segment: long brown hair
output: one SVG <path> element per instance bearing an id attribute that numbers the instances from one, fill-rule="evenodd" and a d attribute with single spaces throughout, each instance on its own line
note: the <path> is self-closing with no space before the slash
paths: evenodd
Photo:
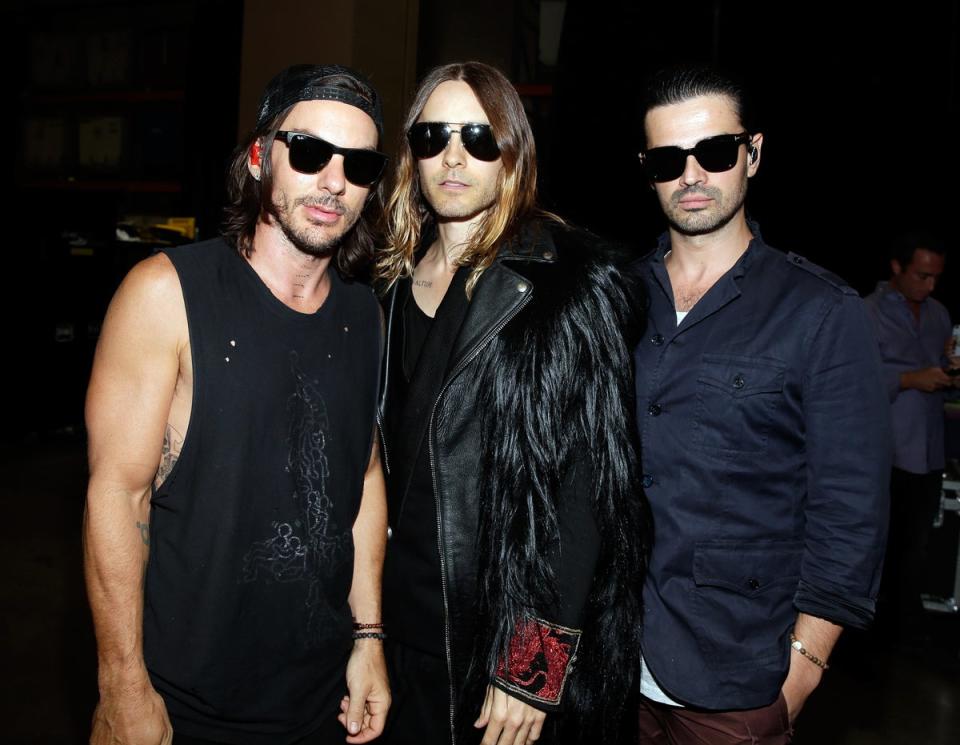
<path id="1" fill-rule="evenodd" d="M 277 209 L 272 199 L 273 189 L 271 154 L 277 133 L 296 102 L 263 122 L 246 136 L 235 151 L 227 175 L 228 204 L 225 208 L 220 234 L 243 255 L 249 257 L 253 251 L 253 240 L 258 220 L 278 217 Z M 371 191 L 357 222 L 341 242 L 336 253 L 336 265 L 343 278 L 363 280 L 368 278 L 377 238 L 376 228 L 383 197 L 383 185 L 382 181 Z M 320 77 L 312 83 L 318 86 L 339 87 L 353 92 L 369 100 L 374 100 L 375 94 L 361 81 L 348 75 L 335 74 Z M 254 179 L 248 168 L 250 148 L 257 139 L 261 142 L 260 163 L 260 180 Z"/>
<path id="2" fill-rule="evenodd" d="M 499 177 L 497 202 L 482 217 L 459 258 L 459 264 L 473 267 L 467 283 L 467 294 L 471 294 L 480 276 L 494 261 L 499 245 L 513 235 L 525 217 L 535 213 L 547 215 L 536 208 L 537 167 L 535 143 L 530 125 L 517 92 L 507 78 L 496 69 L 479 61 L 449 64 L 435 68 L 421 82 L 403 126 L 398 152 L 393 188 L 385 207 L 385 249 L 379 254 L 376 265 L 376 276 L 387 288 L 400 277 L 412 275 L 414 254 L 423 236 L 431 231 L 435 221 L 434 215 L 422 195 L 417 164 L 406 137 L 407 132 L 420 116 L 429 97 L 440 83 L 451 81 L 463 81 L 469 85 L 487 116 L 501 153 L 502 170 Z"/>

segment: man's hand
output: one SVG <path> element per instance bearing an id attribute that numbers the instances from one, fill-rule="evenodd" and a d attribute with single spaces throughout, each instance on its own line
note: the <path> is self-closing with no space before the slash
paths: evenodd
<path id="1" fill-rule="evenodd" d="M 787 677 L 783 685 L 782 690 L 787 706 L 789 720 L 792 724 L 803 707 L 807 699 L 819 684 L 823 674 L 823 670 L 796 652 L 791 651 L 789 668 Z"/>
<path id="2" fill-rule="evenodd" d="M 94 713 L 90 745 L 171 745 L 173 730 L 163 701 L 150 684 L 112 694 L 102 693 Z"/>
<path id="3" fill-rule="evenodd" d="M 955 367 L 960 365 L 960 356 L 958 356 L 960 349 L 957 349 L 957 340 L 952 333 L 943 344 L 943 356 L 950 360 L 950 364 Z"/>
<path id="4" fill-rule="evenodd" d="M 796 650 L 791 649 L 788 673 L 782 688 L 788 711 L 789 719 L 792 724 L 803 707 L 808 697 L 819 684 L 825 671 L 819 666 Z M 827 620 L 799 612 L 794 629 L 795 636 L 809 652 L 824 661 L 828 659 L 842 631 L 841 627 Z"/>
<path id="5" fill-rule="evenodd" d="M 485 700 L 479 717 L 474 724 L 475 729 L 486 728 L 481 745 L 525 745 L 536 742 L 539 738 L 546 717 L 545 713 L 506 693 L 493 685 L 488 685 Z"/>
<path id="6" fill-rule="evenodd" d="M 337 718 L 347 730 L 346 743 L 366 743 L 376 738 L 383 732 L 391 700 L 382 641 L 370 639 L 356 640 L 347 668 L 346 674 L 348 694 L 341 702 L 341 712 Z"/>
<path id="7" fill-rule="evenodd" d="M 902 373 L 900 377 L 900 389 L 913 389 L 928 393 L 932 393 L 950 387 L 954 384 L 954 380 L 939 367 L 934 366 L 928 368 Z"/>

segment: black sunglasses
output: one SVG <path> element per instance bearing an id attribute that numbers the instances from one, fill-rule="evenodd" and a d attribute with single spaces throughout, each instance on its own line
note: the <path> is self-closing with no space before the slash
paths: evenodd
<path id="1" fill-rule="evenodd" d="M 709 172 L 718 173 L 730 170 L 738 161 L 740 144 L 750 144 L 751 136 L 748 132 L 738 134 L 723 134 L 701 140 L 693 148 L 685 149 L 675 146 L 658 147 L 640 153 L 640 159 L 650 179 L 656 182 L 663 182 L 679 178 L 684 172 L 688 155 L 693 155 L 702 168 Z"/>
<path id="2" fill-rule="evenodd" d="M 413 125 L 408 132 L 407 136 L 413 155 L 418 159 L 426 159 L 434 157 L 445 149 L 453 133 L 459 133 L 464 149 L 473 157 L 482 161 L 495 161 L 501 154 L 490 124 L 481 123 L 466 123 L 422 122 Z M 456 130 L 453 126 L 460 127 Z"/>
<path id="3" fill-rule="evenodd" d="M 317 137 L 304 133 L 288 131 L 277 131 L 275 138 L 283 141 L 287 144 L 289 161 L 292 169 L 305 174 L 315 174 L 322 170 L 329 162 L 334 155 L 342 155 L 344 159 L 344 174 L 347 180 L 358 186 L 371 186 L 380 179 L 387 161 L 387 156 L 375 150 L 356 148 L 342 148 Z"/>

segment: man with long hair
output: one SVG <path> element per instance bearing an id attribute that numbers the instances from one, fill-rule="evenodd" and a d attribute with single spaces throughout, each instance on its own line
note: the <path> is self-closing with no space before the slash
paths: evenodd
<path id="1" fill-rule="evenodd" d="M 526 743 L 538 740 L 609 742 L 614 735 L 635 659 L 639 585 L 645 548 L 642 493 L 637 482 L 630 418 L 632 384 L 627 336 L 634 333 L 636 301 L 598 239 L 537 208 L 535 145 L 518 93 L 501 73 L 485 64 L 470 62 L 439 67 L 425 77 L 414 98 L 399 151 L 395 185 L 387 203 L 387 245 L 376 264 L 387 312 L 387 340 L 382 381 L 381 410 L 391 532 L 384 578 L 384 609 L 395 710 L 384 737 L 387 743 Z"/>
<path id="2" fill-rule="evenodd" d="M 381 333 L 377 301 L 370 289 L 352 282 L 373 256 L 367 204 L 375 200 L 386 158 L 376 150 L 383 126 L 377 93 L 359 74 L 340 66 L 302 65 L 286 69 L 270 82 L 261 100 L 255 128 L 237 150 L 230 172 L 230 202 L 223 238 L 166 250 L 134 267 L 113 298 L 99 343 L 87 400 L 90 476 L 84 532 L 87 585 L 98 641 L 100 700 L 94 716 L 91 743 L 257 744 L 367 742 L 381 733 L 389 703 L 380 616 L 380 578 L 386 531 L 384 481 L 374 434 Z"/>

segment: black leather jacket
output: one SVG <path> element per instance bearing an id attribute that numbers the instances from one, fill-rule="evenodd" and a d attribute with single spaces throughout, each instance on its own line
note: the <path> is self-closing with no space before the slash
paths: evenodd
<path id="1" fill-rule="evenodd" d="M 638 305 L 596 237 L 551 221 L 528 223 L 517 238 L 502 246 L 494 263 L 482 274 L 468 306 L 436 399 L 424 413 L 430 417 L 426 435 L 437 509 L 447 665 L 451 679 L 451 729 L 470 724 L 478 712 L 488 681 L 538 707 L 552 711 L 562 703 L 579 721 L 587 721 L 586 706 L 596 715 L 625 691 L 635 658 L 639 587 L 646 541 L 633 445 L 630 336 L 636 332 Z M 387 332 L 380 409 L 381 428 L 398 402 L 392 392 L 402 362 L 396 285 L 385 298 Z M 391 462 L 391 440 L 405 433 L 383 432 L 383 461 L 388 471 L 410 465 Z"/>

